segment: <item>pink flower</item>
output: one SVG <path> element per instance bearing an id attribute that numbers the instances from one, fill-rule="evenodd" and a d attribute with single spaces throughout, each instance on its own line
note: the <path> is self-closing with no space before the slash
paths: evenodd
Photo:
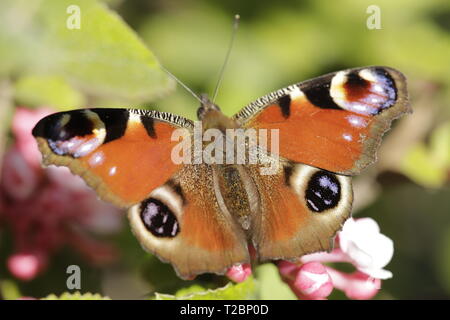
<path id="1" fill-rule="evenodd" d="M 355 273 L 348 274 L 338 271 L 332 268 L 327 267 L 327 273 L 331 276 L 334 287 L 344 292 L 348 298 L 352 299 L 363 300 L 370 299 L 374 297 L 378 292 L 381 286 L 381 280 L 371 277 L 368 275 L 358 271 L 353 272 Z"/>
<path id="2" fill-rule="evenodd" d="M 303 256 L 298 264 L 291 263 L 283 261 L 278 264 L 280 274 L 298 297 L 304 299 L 322 299 L 327 297 L 334 288 L 341 290 L 351 299 L 369 299 L 375 296 L 381 287 L 381 279 L 386 279 L 392 277 L 392 273 L 383 269 L 391 259 L 393 254 L 393 241 L 381 233 L 378 224 L 372 219 L 366 218 L 356 220 L 348 219 L 339 233 L 335 240 L 336 248 L 329 253 L 316 253 Z M 323 263 L 343 262 L 352 264 L 358 271 L 349 274 L 341 272 Z"/>
<path id="3" fill-rule="evenodd" d="M 335 238 L 335 248 L 329 253 L 316 253 L 302 256 L 297 263 L 280 260 L 277 264 L 281 277 L 289 286 L 299 299 L 326 299 L 335 288 L 342 291 L 351 299 L 369 299 L 374 297 L 378 292 L 381 286 L 381 279 L 386 279 L 392 277 L 392 273 L 383 269 L 391 260 L 393 253 L 393 241 L 381 233 L 378 225 L 372 218 L 364 218 L 356 220 L 351 218 L 346 221 L 342 229 Z M 245 281 L 252 272 L 249 264 L 235 265 L 227 271 L 227 275 L 232 281 L 239 282 Z M 325 263 L 343 262 L 351 264 L 358 270 L 352 273 L 343 273 L 325 264 Z M 255 256 L 255 249 L 250 246 L 250 254 L 253 260 Z"/>
<path id="4" fill-rule="evenodd" d="M 26 253 L 18 253 L 9 257 L 7 263 L 8 268 L 15 277 L 19 279 L 27 281 L 35 278 L 38 273 L 44 268 L 46 264 L 46 260 L 41 258 L 39 255 Z"/>
<path id="5" fill-rule="evenodd" d="M 16 142 L 7 152 L 4 158 L 0 180 L 0 222 L 11 229 L 13 236 L 15 252 L 8 260 L 7 265 L 11 273 L 16 277 L 23 280 L 31 280 L 47 267 L 50 256 L 66 245 L 71 246 L 93 263 L 106 263 L 114 259 L 116 253 L 113 247 L 108 244 L 102 243 L 94 238 L 90 233 L 110 233 L 118 230 L 121 225 L 121 214 L 119 210 L 110 205 L 98 200 L 96 194 L 86 186 L 82 179 L 71 174 L 67 168 L 61 167 L 50 167 L 42 170 L 40 163 L 41 157 L 34 139 L 31 134 L 31 130 L 38 120 L 50 112 L 43 110 L 30 110 L 18 107 L 14 116 L 12 128 Z"/>
<path id="6" fill-rule="evenodd" d="M 242 264 L 236 265 L 228 269 L 226 276 L 231 280 L 235 282 L 242 282 L 246 280 L 252 273 L 251 265 L 249 263 L 246 263 Z M 250 258 L 253 259 L 256 257 L 256 252 L 255 248 L 251 245 L 248 247 Z"/>
<path id="7" fill-rule="evenodd" d="M 348 219 L 344 225 L 342 230 L 339 234 L 339 246 L 343 253 L 347 255 L 350 261 L 355 265 L 358 270 L 375 278 L 382 279 L 387 279 L 392 277 L 392 272 L 383 269 L 392 259 L 394 249 L 392 240 L 381 233 L 378 225 L 372 218 L 363 218 L 356 220 L 352 219 Z"/>
<path id="8" fill-rule="evenodd" d="M 290 287 L 299 299 L 319 300 L 324 299 L 329 296 L 333 289 L 333 284 L 331 278 L 326 269 L 321 263 L 315 262 L 310 262 L 299 265 L 286 261 L 280 261 L 278 264 L 279 272 L 283 279 Z"/>
<path id="9" fill-rule="evenodd" d="M 231 280 L 239 283 L 245 281 L 252 273 L 252 272 L 250 264 L 246 263 L 244 264 L 240 264 L 232 267 L 227 271 L 226 276 Z"/>

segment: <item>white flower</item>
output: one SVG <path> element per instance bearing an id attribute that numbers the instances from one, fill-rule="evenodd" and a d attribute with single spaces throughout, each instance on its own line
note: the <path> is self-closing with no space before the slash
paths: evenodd
<path id="1" fill-rule="evenodd" d="M 394 254 L 393 241 L 385 235 L 381 234 L 378 224 L 371 218 L 363 218 L 356 220 L 350 218 L 345 223 L 342 230 L 339 234 L 339 244 L 340 248 L 349 258 L 358 270 L 374 278 L 381 279 L 387 279 L 392 277 L 392 272 L 383 269 L 389 262 Z"/>

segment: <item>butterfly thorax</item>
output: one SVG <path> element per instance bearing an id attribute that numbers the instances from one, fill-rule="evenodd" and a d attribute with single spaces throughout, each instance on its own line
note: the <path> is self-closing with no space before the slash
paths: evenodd
<path id="1" fill-rule="evenodd" d="M 203 94 L 205 95 L 201 95 L 201 104 L 197 112 L 198 119 L 203 122 L 202 123 L 203 130 L 206 130 L 214 128 L 222 131 L 225 133 L 225 129 L 234 129 L 239 127 L 236 121 L 225 115 L 221 112 L 220 108 L 209 99 L 207 95 Z"/>

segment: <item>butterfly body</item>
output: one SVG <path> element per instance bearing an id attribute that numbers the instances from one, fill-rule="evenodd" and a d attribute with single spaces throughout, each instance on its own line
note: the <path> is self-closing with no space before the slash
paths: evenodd
<path id="1" fill-rule="evenodd" d="M 168 113 L 126 109 L 85 109 L 54 114 L 41 120 L 33 130 L 43 157 L 44 164 L 64 165 L 83 178 L 105 200 L 130 210 L 128 215 L 133 232 L 143 247 L 174 266 L 180 276 L 187 277 L 206 272 L 223 273 L 231 265 L 250 261 L 248 247 L 253 245 L 258 260 L 296 259 L 307 253 L 330 250 L 333 237 L 350 214 L 353 197 L 351 177 L 373 162 L 381 137 L 394 119 L 410 111 L 407 100 L 406 83 L 403 75 L 396 70 L 384 67 L 366 67 L 337 72 L 279 90 L 259 99 L 245 107 L 232 118 L 225 115 L 204 95 L 198 113 L 200 124 Z M 173 154 L 181 141 L 188 141 L 189 156 L 182 161 L 173 161 Z M 243 132 L 275 132 L 267 135 L 258 135 L 256 140 L 244 139 L 234 143 Z M 197 125 L 201 125 L 200 138 L 196 135 Z M 238 154 L 242 149 L 246 150 L 242 160 Z M 183 134 L 173 138 L 177 130 L 182 130 Z M 230 137 L 228 132 L 238 132 Z"/>

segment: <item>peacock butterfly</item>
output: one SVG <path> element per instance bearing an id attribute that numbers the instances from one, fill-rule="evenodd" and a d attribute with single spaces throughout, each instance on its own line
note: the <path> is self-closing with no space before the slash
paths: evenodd
<path id="1" fill-rule="evenodd" d="M 279 149 L 267 149 L 274 141 L 272 135 L 256 149 L 259 157 L 276 164 L 276 170 L 269 174 L 261 173 L 261 162 L 227 163 L 183 162 L 173 161 L 173 150 L 181 142 L 173 136 L 181 128 L 185 138 L 193 135 L 195 124 L 191 120 L 165 112 L 128 109 L 86 109 L 57 113 L 44 118 L 32 129 L 46 165 L 58 165 L 67 166 L 97 192 L 100 198 L 127 209 L 132 229 L 143 248 L 157 255 L 160 259 L 171 263 L 182 278 L 208 272 L 223 274 L 229 266 L 250 261 L 248 246 L 253 245 L 258 260 L 296 259 L 307 253 L 330 250 L 333 237 L 350 215 L 353 197 L 351 178 L 373 162 L 383 134 L 389 129 L 393 120 L 410 111 L 405 77 L 393 68 L 375 66 L 351 69 L 329 74 L 275 91 L 249 104 L 231 118 L 225 116 L 215 104 L 203 95 L 198 113 L 204 131 L 214 129 L 223 135 L 230 129 L 277 130 Z"/>

